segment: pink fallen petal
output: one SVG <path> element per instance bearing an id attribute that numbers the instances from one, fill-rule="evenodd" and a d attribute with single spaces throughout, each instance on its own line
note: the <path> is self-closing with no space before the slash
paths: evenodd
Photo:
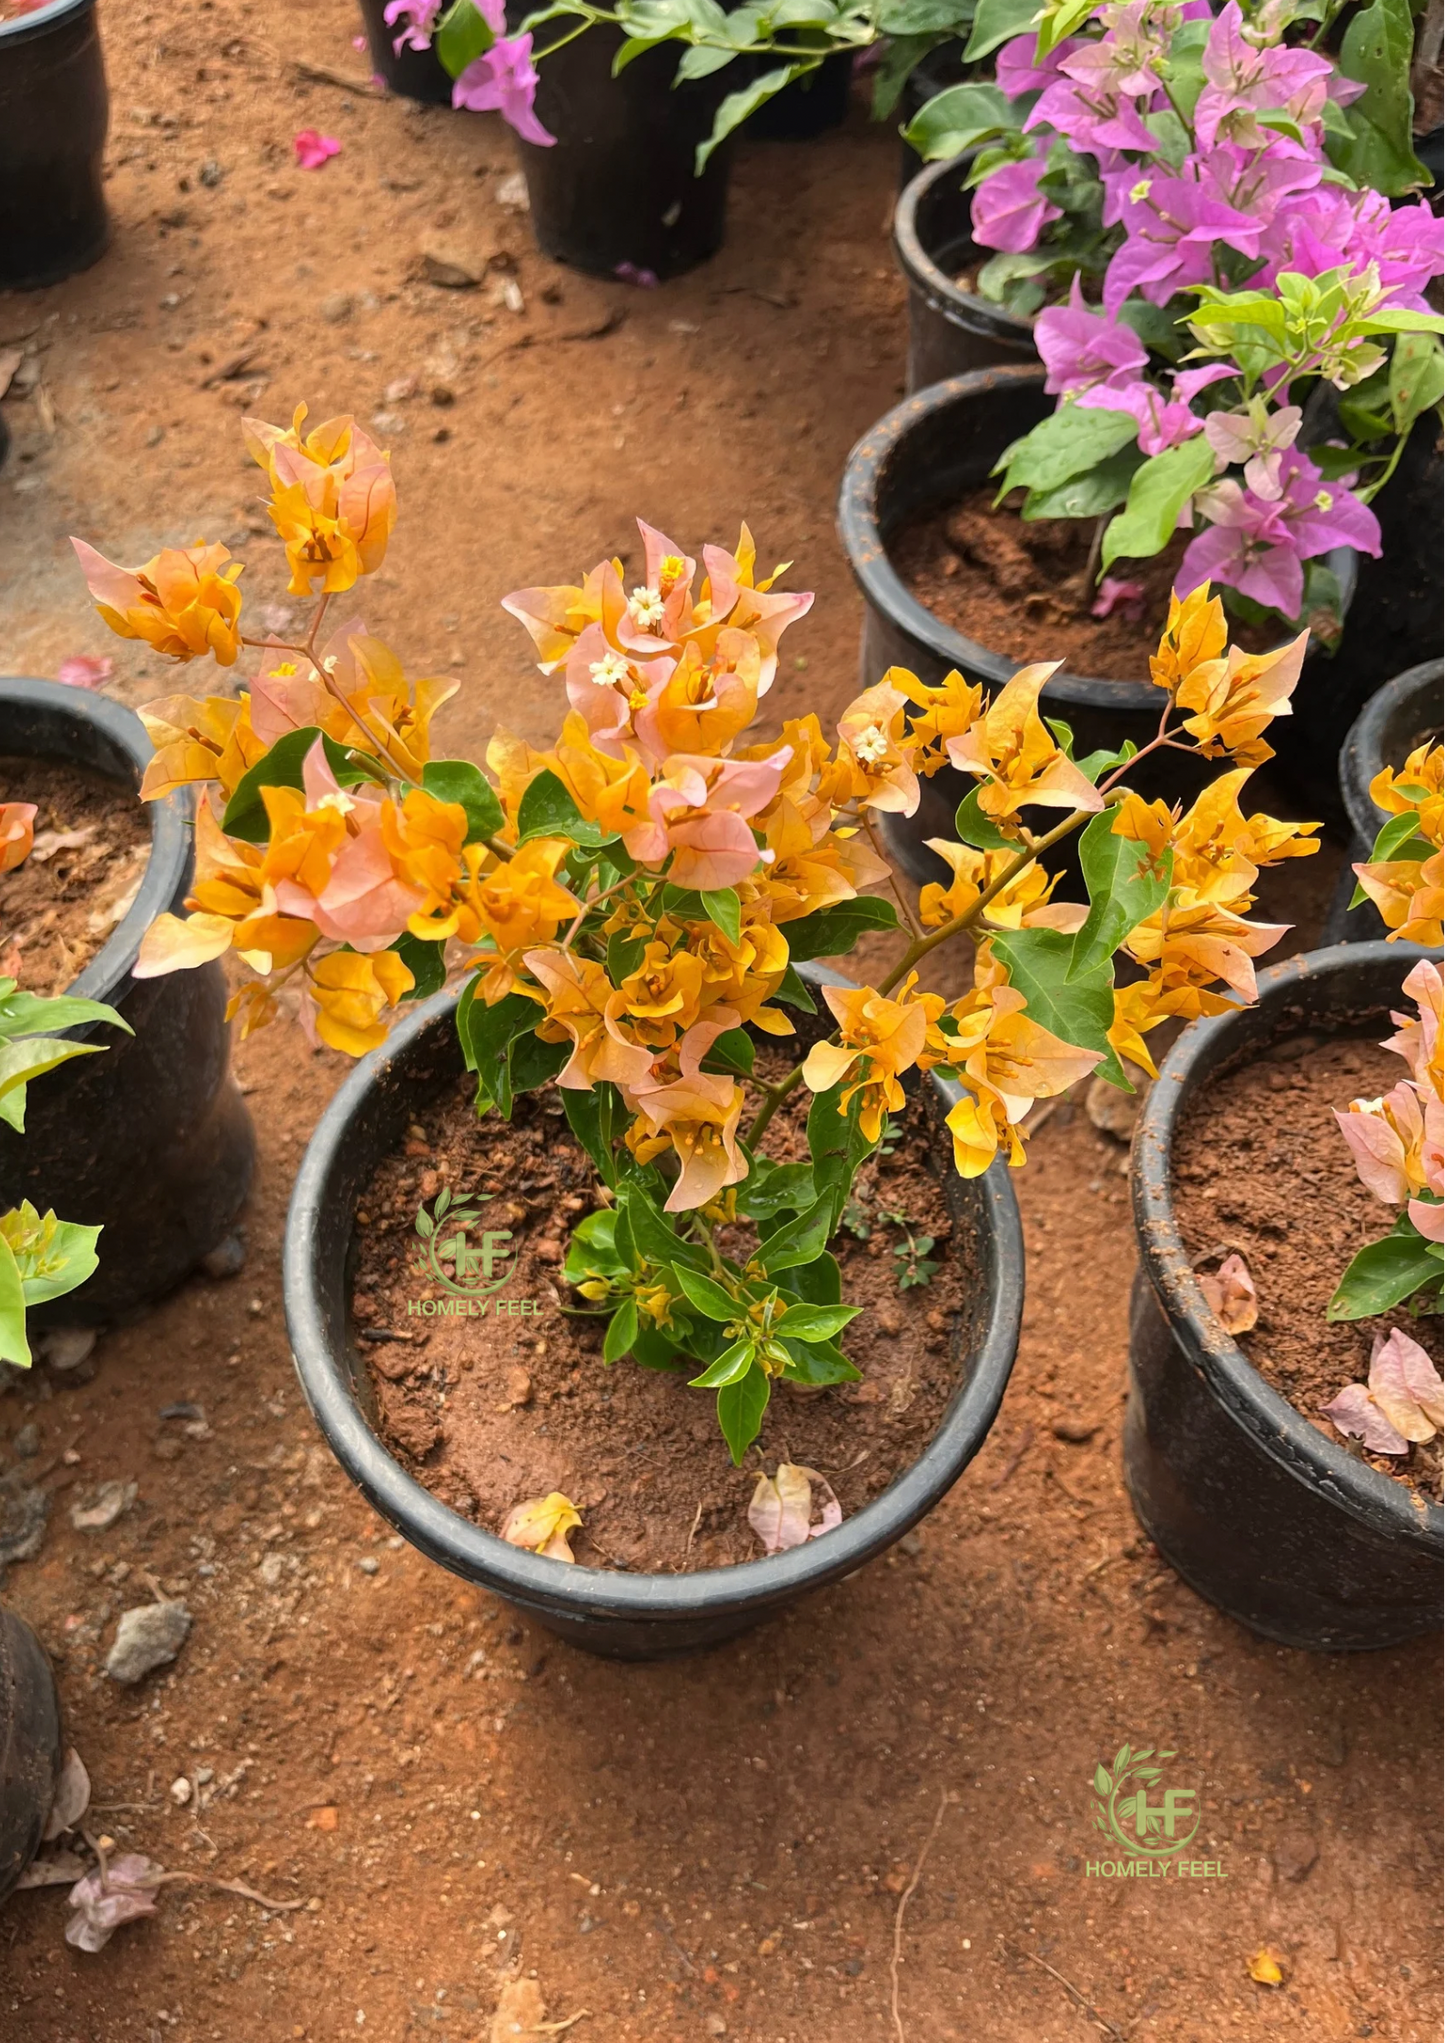
<path id="1" fill-rule="evenodd" d="M 323 135 L 313 129 L 305 129 L 295 136 L 293 145 L 297 162 L 300 168 L 311 170 L 319 169 L 332 157 L 340 153 L 341 143 L 335 138 Z"/>
<path id="2" fill-rule="evenodd" d="M 1378 1409 L 1364 1385 L 1354 1383 L 1348 1385 L 1329 1403 L 1320 1408 L 1322 1415 L 1329 1419 L 1343 1436 L 1360 1438 L 1367 1451 L 1389 1455 L 1400 1455 L 1408 1452 L 1409 1442 L 1399 1434 Z"/>
<path id="3" fill-rule="evenodd" d="M 1228 1333 L 1236 1335 L 1252 1330 L 1258 1322 L 1258 1303 L 1256 1289 L 1245 1260 L 1236 1253 L 1227 1257 L 1215 1272 L 1202 1273 L 1199 1281 L 1210 1308 Z"/>
<path id="4" fill-rule="evenodd" d="M 1101 583 L 1099 593 L 1091 609 L 1091 614 L 1098 618 L 1107 618 L 1117 608 L 1128 622 L 1137 622 L 1142 615 L 1145 592 L 1144 585 L 1136 581 L 1117 579 L 1106 575 Z"/>
<path id="5" fill-rule="evenodd" d="M 99 1868 L 76 1883 L 67 1898 L 74 1912 L 66 1926 L 65 1940 L 74 1947 L 92 1953 L 102 1950 L 116 1928 L 129 1921 L 156 1913 L 156 1896 L 163 1870 L 143 1855 L 131 1853 L 111 1859 L 104 1875 Z"/>
<path id="6" fill-rule="evenodd" d="M 768 1555 L 790 1550 L 837 1527 L 842 1522 L 842 1509 L 830 1485 L 819 1472 L 807 1466 L 780 1462 L 774 1478 L 760 1475 L 746 1516 Z M 820 1522 L 812 1524 L 814 1483 L 820 1490 Z"/>
<path id="7" fill-rule="evenodd" d="M 363 52 L 368 48 L 367 37 L 363 34 L 354 35 L 351 41 L 352 47 L 359 52 Z"/>
<path id="8" fill-rule="evenodd" d="M 1370 1396 L 1391 1427 L 1406 1440 L 1419 1442 L 1431 1439 L 1445 1422 L 1445 1385 L 1425 1350 L 1400 1329 L 1393 1329 L 1387 1338 L 1375 1337 L 1368 1380 Z"/>
<path id="9" fill-rule="evenodd" d="M 620 280 L 640 288 L 653 289 L 658 288 L 659 280 L 655 272 L 647 268 L 637 266 L 626 260 L 615 265 L 614 275 Z"/>
<path id="10" fill-rule="evenodd" d="M 57 669 L 56 680 L 62 684 L 90 690 L 98 689 L 112 677 L 114 670 L 113 660 L 105 656 L 72 655 L 62 660 Z"/>

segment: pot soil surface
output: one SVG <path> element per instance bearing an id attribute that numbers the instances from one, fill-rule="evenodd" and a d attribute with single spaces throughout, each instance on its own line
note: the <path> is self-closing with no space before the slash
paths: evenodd
<path id="1" fill-rule="evenodd" d="M 559 1273 L 570 1227 L 599 1201 L 592 1162 L 569 1134 L 554 1087 L 519 1100 L 512 1123 L 477 1118 L 468 1081 L 419 1118 L 402 1150 L 379 1166 L 357 1213 L 361 1242 L 352 1306 L 375 1384 L 382 1436 L 404 1466 L 447 1505 L 494 1531 L 521 1500 L 562 1490 L 585 1519 L 572 1544 L 581 1563 L 646 1572 L 687 1572 L 759 1558 L 763 1551 L 745 1516 L 760 1471 L 786 1459 L 820 1471 L 851 1516 L 916 1459 L 936 1430 L 954 1383 L 948 1327 L 962 1294 L 967 1246 L 950 1247 L 951 1222 L 937 1173 L 948 1164 L 923 1102 L 912 1101 L 898 1123 L 900 1139 L 859 1174 L 847 1224 L 831 1245 L 842 1267 L 844 1299 L 865 1309 L 842 1339 L 862 1381 L 818 1391 L 777 1383 L 759 1438 L 737 1470 L 717 1426 L 714 1393 L 688 1388 L 686 1371 L 649 1371 L 627 1359 L 607 1367 L 600 1358 L 606 1319 L 563 1310 L 585 1305 Z M 417 1208 L 445 1185 L 482 1206 L 475 1230 L 510 1228 L 521 1243 L 513 1273 L 483 1317 L 420 1319 L 408 1305 L 442 1292 L 418 1273 Z M 805 1122 L 810 1095 L 799 1091 L 775 1117 L 765 1147 L 781 1160 L 806 1158 Z M 888 1216 L 902 1213 L 916 1238 L 933 1236 L 929 1281 L 900 1289 L 909 1261 L 907 1231 Z M 741 1262 L 755 1236 L 744 1224 L 720 1235 L 725 1251 Z"/>
<path id="2" fill-rule="evenodd" d="M 34 848 L 23 864 L 0 879 L 0 974 L 14 978 L 27 990 L 43 996 L 57 995 L 87 967 L 131 907 L 144 875 L 151 842 L 148 818 L 131 788 L 89 769 L 47 759 L 4 757 L 0 759 L 0 800 L 35 803 Z"/>
<path id="3" fill-rule="evenodd" d="M 1104 679 L 1145 681 L 1189 535 L 1180 533 L 1161 554 L 1147 561 L 1117 561 L 1111 573 L 1143 586 L 1143 598 L 1100 619 L 1090 613 L 1096 596 L 1089 559 L 1096 521 L 1062 519 L 1025 522 L 1017 515 L 1022 493 L 995 509 L 992 487 L 969 491 L 956 504 L 914 517 L 903 525 L 887 547 L 893 565 L 913 595 L 939 620 L 975 642 L 1015 659 L 1061 659 L 1069 673 Z M 1280 637 L 1276 629 L 1244 626 L 1231 619 L 1231 640 L 1251 651 L 1265 650 Z"/>
<path id="4" fill-rule="evenodd" d="M 1414 1444 L 1403 1458 L 1366 1454 L 1357 1442 L 1346 1442 L 1319 1412 L 1347 1382 L 1366 1380 L 1374 1337 L 1400 1326 L 1441 1365 L 1441 1322 L 1436 1316 L 1414 1320 L 1403 1306 L 1388 1315 L 1356 1322 L 1326 1323 L 1325 1308 L 1354 1252 L 1387 1232 L 1394 1216 L 1359 1180 L 1331 1110 L 1357 1097 L 1377 1098 L 1400 1080 L 1402 1061 L 1369 1039 L 1301 1036 L 1284 1041 L 1269 1055 L 1215 1080 L 1192 1097 L 1183 1114 L 1174 1147 L 1173 1192 L 1180 1233 L 1195 1268 L 1211 1266 L 1232 1250 L 1245 1257 L 1259 1297 L 1259 1325 L 1238 1342 L 1263 1378 L 1330 1439 L 1436 1502 L 1442 1495 L 1442 1440 Z"/>

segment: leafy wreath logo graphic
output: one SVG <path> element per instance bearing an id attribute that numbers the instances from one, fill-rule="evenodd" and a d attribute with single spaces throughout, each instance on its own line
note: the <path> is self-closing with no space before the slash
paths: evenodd
<path id="1" fill-rule="evenodd" d="M 423 1203 L 416 1216 L 415 1229 L 423 1244 L 423 1258 L 415 1267 L 417 1274 L 430 1276 L 448 1290 L 461 1295 L 474 1296 L 499 1289 L 514 1273 L 511 1230 L 486 1230 L 477 1247 L 468 1240 L 468 1229 L 480 1218 L 481 1209 L 453 1199 L 449 1188 L 441 1191 L 430 1214 Z"/>
<path id="2" fill-rule="evenodd" d="M 1095 1799 L 1091 1812 L 1094 1823 L 1113 1843 L 1134 1859 L 1169 1859 L 1184 1850 L 1193 1838 L 1201 1822 L 1194 1788 L 1169 1787 L 1158 1804 L 1150 1804 L 1149 1793 L 1161 1780 L 1163 1765 L 1177 1756 L 1177 1749 L 1133 1748 L 1126 1742 L 1115 1756 L 1112 1767 L 1097 1764 L 1092 1782 Z"/>

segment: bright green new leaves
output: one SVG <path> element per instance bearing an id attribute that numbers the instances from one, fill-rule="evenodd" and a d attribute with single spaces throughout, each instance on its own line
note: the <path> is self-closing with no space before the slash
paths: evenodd
<path id="1" fill-rule="evenodd" d="M 226 805 L 221 824 L 226 834 L 260 846 L 269 842 L 270 826 L 262 791 L 268 785 L 304 790 L 304 761 L 319 738 L 327 761 L 340 787 L 353 786 L 372 777 L 369 771 L 355 764 L 347 749 L 317 727 L 303 727 L 283 735 L 242 777 Z"/>
<path id="2" fill-rule="evenodd" d="M 949 88 L 931 98 L 903 131 L 904 138 L 926 162 L 954 157 L 992 138 L 1017 131 L 1022 123 L 1011 101 L 992 83 L 970 82 Z"/>
<path id="3" fill-rule="evenodd" d="M 1050 0 L 1041 8 L 1036 47 L 1036 61 L 1042 61 L 1059 43 L 1082 27 L 1098 10 L 1100 0 Z"/>
<path id="4" fill-rule="evenodd" d="M 717 1403 L 719 1423 L 726 1439 L 735 1465 L 740 1465 L 748 1447 L 757 1436 L 770 1398 L 770 1378 L 761 1368 L 753 1367 L 742 1377 L 719 1391 Z"/>
<path id="5" fill-rule="evenodd" d="M 102 1228 L 60 1221 L 51 1211 L 42 1216 L 28 1201 L 0 1217 L 0 1359 L 28 1368 L 32 1360 L 25 1329 L 25 1309 L 67 1294 L 86 1281 L 99 1265 L 95 1245 Z"/>
<path id="6" fill-rule="evenodd" d="M 1091 819 L 1079 838 L 1079 857 L 1090 900 L 1089 916 L 1072 939 L 1071 973 L 1076 977 L 1087 976 L 1107 964 L 1128 935 L 1165 903 L 1172 874 L 1173 852 L 1167 848 L 1157 866 L 1151 860 L 1147 846 L 1112 831 L 1113 813 L 1107 810 Z"/>
<path id="7" fill-rule="evenodd" d="M 1112 519 L 1103 536 L 1101 566 L 1105 570 L 1118 558 L 1144 559 L 1154 556 L 1167 545 L 1177 527 L 1180 513 L 1196 491 L 1212 480 L 1214 472 L 1213 450 L 1202 432 L 1180 444 L 1144 461 L 1131 475 L 1125 509 Z"/>
<path id="8" fill-rule="evenodd" d="M 106 1022 L 133 1034 L 129 1024 L 109 1005 L 69 995 L 43 997 L 18 989 L 15 979 L 0 976 L 0 1121 L 23 1133 L 27 1083 L 75 1058 L 101 1053 L 106 1045 L 68 1040 L 50 1032 L 94 1022 Z"/>
<path id="9" fill-rule="evenodd" d="M 1036 492 L 1057 490 L 1073 478 L 1089 473 L 1137 438 L 1138 422 L 1128 413 L 1066 405 L 1007 447 L 991 472 L 1002 477 L 997 502 L 1017 487 Z"/>
<path id="10" fill-rule="evenodd" d="M 1429 173 L 1414 155 L 1412 131 L 1413 104 L 1409 80 L 1414 41 L 1414 25 L 1409 0 L 1375 0 L 1351 19 L 1340 46 L 1339 66 L 1343 75 L 1366 85 L 1364 95 L 1343 110 L 1345 133 L 1333 132 L 1327 135 L 1327 149 L 1333 163 L 1361 186 L 1371 186 L 1389 196 L 1400 196 L 1430 183 Z"/>
<path id="11" fill-rule="evenodd" d="M 1200 354 L 1229 354 L 1243 369 L 1246 395 L 1272 370 L 1287 369 L 1289 379 L 1305 374 L 1320 375 L 1344 391 L 1370 377 L 1385 359 L 1377 337 L 1389 334 L 1441 334 L 1442 322 L 1438 315 L 1379 305 L 1382 291 L 1372 267 L 1357 274 L 1346 264 L 1311 278 L 1295 272 L 1280 272 L 1271 292 L 1248 290 L 1230 292 L 1211 286 L 1195 286 L 1200 303 L 1186 323 L 1201 344 Z"/>
<path id="12" fill-rule="evenodd" d="M 700 176 L 717 147 L 755 111 L 799 76 L 816 67 L 812 65 L 783 65 L 764 72 L 747 87 L 726 96 L 718 109 L 711 134 L 696 147 L 695 173 Z"/>

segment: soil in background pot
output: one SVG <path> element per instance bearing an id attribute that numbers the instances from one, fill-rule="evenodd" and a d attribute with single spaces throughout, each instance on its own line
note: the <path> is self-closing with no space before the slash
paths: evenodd
<path id="1" fill-rule="evenodd" d="M 1142 584 L 1144 595 L 1133 616 L 1122 606 L 1103 619 L 1093 617 L 1089 558 L 1095 523 L 1092 519 L 1023 521 L 1016 511 L 1022 495 L 995 509 L 993 488 L 985 486 L 967 493 L 956 505 L 915 516 L 888 541 L 888 555 L 910 591 L 935 617 L 970 639 L 1017 660 L 1061 659 L 1069 672 L 1104 679 L 1143 681 L 1168 612 L 1169 597 L 1189 536 L 1180 533 L 1162 553 L 1147 561 L 1119 561 L 1114 576 Z M 1231 640 L 1248 650 L 1264 651 L 1279 640 L 1278 630 L 1245 626 L 1231 619 Z"/>
<path id="2" fill-rule="evenodd" d="M 30 757 L 0 757 L 0 801 L 35 803 L 34 848 L 22 865 L 0 878 L 0 974 L 14 978 L 27 990 L 43 996 L 57 995 L 81 973 L 107 941 L 132 904 L 144 876 L 151 845 L 150 822 L 133 789 L 92 770 L 53 760 Z"/>
<path id="3" fill-rule="evenodd" d="M 717 1424 L 714 1393 L 688 1388 L 684 1372 L 652 1372 L 627 1359 L 607 1367 L 600 1359 L 605 1320 L 564 1315 L 557 1302 L 581 1305 L 559 1274 L 569 1230 L 595 1203 L 596 1171 L 568 1131 L 554 1087 L 518 1100 L 512 1124 L 476 1117 L 467 1081 L 414 1124 L 407 1142 L 378 1168 L 360 1204 L 352 1312 L 374 1383 L 380 1435 L 405 1468 L 452 1509 L 495 1532 L 514 1504 L 560 1489 L 585 1519 L 571 1543 L 579 1563 L 642 1572 L 688 1572 L 762 1557 L 745 1515 L 760 1470 L 787 1459 L 823 1473 L 850 1517 L 916 1459 L 936 1430 L 955 1384 L 948 1328 L 962 1295 L 968 1244 L 950 1244 L 951 1223 L 938 1173 L 947 1163 L 925 1105 L 911 1099 L 898 1144 L 860 1171 L 850 1216 L 867 1238 L 844 1228 L 830 1246 L 842 1266 L 844 1299 L 865 1308 L 841 1342 L 863 1377 L 858 1383 L 809 1392 L 777 1384 L 759 1438 L 736 1470 Z M 416 1211 L 445 1185 L 483 1202 L 478 1228 L 511 1228 L 522 1243 L 500 1317 L 417 1319 L 407 1301 L 439 1293 L 417 1273 Z M 928 1283 L 900 1290 L 902 1231 L 880 1216 L 906 1212 L 915 1236 L 933 1235 L 936 1269 Z M 805 1094 L 791 1098 L 773 1121 L 765 1148 L 779 1158 L 807 1157 Z M 537 1316 L 513 1316 L 506 1304 L 535 1299 Z M 738 1228 L 727 1252 L 744 1254 L 750 1230 Z"/>
<path id="4" fill-rule="evenodd" d="M 1373 1338 L 1400 1326 L 1441 1365 L 1441 1320 L 1433 1316 L 1413 1320 L 1405 1307 L 1377 1319 L 1329 1324 L 1324 1311 L 1356 1250 L 1389 1231 L 1394 1213 L 1361 1184 L 1331 1109 L 1381 1095 L 1400 1080 L 1404 1064 L 1370 1038 L 1300 1036 L 1286 1040 L 1267 1056 L 1210 1081 L 1186 1106 L 1174 1141 L 1172 1190 L 1181 1238 L 1195 1268 L 1210 1267 L 1231 1250 L 1245 1257 L 1259 1297 L 1259 1323 L 1238 1344 L 1265 1380 L 1329 1438 L 1436 1503 L 1442 1497 L 1442 1441 L 1416 1443 L 1404 1457 L 1366 1455 L 1356 1440 L 1347 1442 L 1319 1412 L 1347 1383 L 1367 1379 Z"/>

